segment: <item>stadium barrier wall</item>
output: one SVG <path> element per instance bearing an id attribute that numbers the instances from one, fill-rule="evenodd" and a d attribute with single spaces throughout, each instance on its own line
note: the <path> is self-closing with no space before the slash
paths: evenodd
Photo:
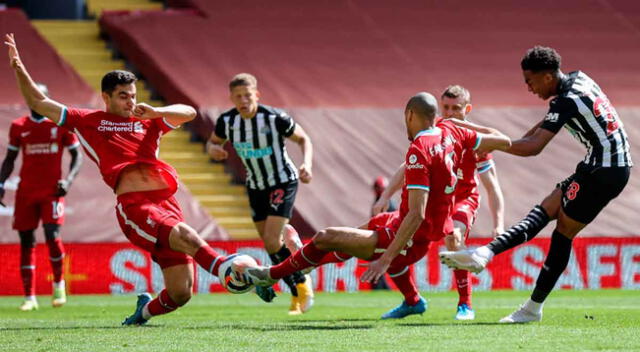
<path id="1" fill-rule="evenodd" d="M 147 253 L 129 244 L 121 243 L 103 243 L 89 244 L 71 243 L 66 245 L 67 254 L 64 260 L 64 269 L 68 292 L 72 294 L 126 294 L 138 292 L 159 292 L 163 287 L 163 283 L 160 268 L 152 261 Z M 640 289 L 640 237 L 617 238 L 595 237 L 574 240 L 574 250 L 567 269 L 557 284 L 564 289 L 594 289 L 611 288 Z M 550 239 L 536 239 L 526 244 L 496 257 L 485 271 L 473 278 L 474 290 L 502 289 L 527 290 L 532 288 L 550 243 Z M 365 268 L 354 259 L 344 263 L 326 265 L 311 273 L 316 290 L 328 292 L 341 291 L 353 292 L 370 289 L 370 285 L 358 280 Z M 420 291 L 442 291 L 454 288 L 452 271 L 439 263 L 437 253 L 445 247 L 440 243 L 433 246 L 427 257 L 417 263 L 412 270 Z M 22 295 L 22 287 L 19 272 L 19 245 L 13 244 L 0 244 L 0 295 Z M 260 241 L 230 241 L 226 242 L 210 242 L 214 248 L 223 253 L 241 252 L 253 256 L 261 262 L 269 261 Z M 37 294 L 51 294 L 51 277 L 46 246 L 40 243 L 37 247 Z M 224 291 L 218 280 L 197 267 L 194 292 L 205 293 Z M 485 244 L 486 239 L 471 239 L 470 246 Z M 279 287 L 283 292 L 287 287 Z"/>

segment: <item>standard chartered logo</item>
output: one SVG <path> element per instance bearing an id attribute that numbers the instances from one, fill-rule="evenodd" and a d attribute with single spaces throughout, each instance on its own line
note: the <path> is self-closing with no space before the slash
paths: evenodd
<path id="1" fill-rule="evenodd" d="M 265 157 L 273 154 L 273 150 L 271 146 L 266 147 L 258 149 L 254 149 L 252 143 L 248 142 L 235 142 L 234 147 L 240 157 L 244 159 L 259 158 Z"/>

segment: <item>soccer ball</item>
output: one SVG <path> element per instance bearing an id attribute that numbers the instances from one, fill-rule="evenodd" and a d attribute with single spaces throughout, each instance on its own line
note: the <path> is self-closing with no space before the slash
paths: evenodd
<path id="1" fill-rule="evenodd" d="M 256 260 L 250 256 L 236 253 L 229 256 L 226 259 L 219 267 L 218 278 L 222 286 L 229 292 L 235 294 L 241 294 L 250 291 L 254 285 L 246 283 L 240 280 L 243 274 L 244 268 L 249 267 L 254 267 L 258 266 Z"/>

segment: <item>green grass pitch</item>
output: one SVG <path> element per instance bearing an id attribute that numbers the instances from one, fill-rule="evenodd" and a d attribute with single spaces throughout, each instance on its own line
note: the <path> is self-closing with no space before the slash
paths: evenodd
<path id="1" fill-rule="evenodd" d="M 311 351 L 442 351 L 640 351 L 640 291 L 602 290 L 597 291 L 555 291 L 547 301 L 542 322 L 523 325 L 505 325 L 496 323 L 498 319 L 512 311 L 529 296 L 527 292 L 498 291 L 474 293 L 474 302 L 477 318 L 471 322 L 458 322 L 453 320 L 457 296 L 456 292 L 422 293 L 430 304 L 426 314 L 393 321 L 379 321 L 380 314 L 400 303 L 401 297 L 398 292 L 323 293 L 317 294 L 315 307 L 305 315 L 291 317 L 286 314 L 289 297 L 283 293 L 273 304 L 262 303 L 254 294 L 236 295 L 226 294 L 196 295 L 186 306 L 171 314 L 153 319 L 145 327 L 121 327 L 120 322 L 133 311 L 136 296 L 71 296 L 67 305 L 59 310 L 48 306 L 48 297 L 39 297 L 40 310 L 26 313 L 17 310 L 21 297 L 0 297 L 0 351 L 7 351 L 225 351 L 288 352 Z"/>

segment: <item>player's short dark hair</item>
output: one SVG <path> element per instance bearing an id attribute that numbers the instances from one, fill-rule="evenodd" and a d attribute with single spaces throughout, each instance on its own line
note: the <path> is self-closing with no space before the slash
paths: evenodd
<path id="1" fill-rule="evenodd" d="M 465 105 L 471 103 L 471 96 L 469 91 L 465 88 L 459 85 L 450 85 L 452 86 L 448 86 L 442 94 L 442 98 L 446 97 L 450 98 L 455 99 L 462 97 L 464 101 Z"/>
<path id="2" fill-rule="evenodd" d="M 521 62 L 521 67 L 523 71 L 526 70 L 534 72 L 549 71 L 556 71 L 560 69 L 561 63 L 561 56 L 553 48 L 540 46 L 535 46 L 527 51 Z"/>
<path id="3" fill-rule="evenodd" d="M 245 86 L 252 87 L 257 89 L 257 80 L 255 76 L 251 74 L 247 73 L 239 73 L 233 77 L 229 84 L 229 89 L 232 90 L 236 87 L 241 86 Z"/>
<path id="4" fill-rule="evenodd" d="M 120 70 L 114 70 L 104 75 L 101 82 L 101 91 L 111 95 L 115 89 L 117 85 L 125 85 L 134 83 L 137 81 L 137 77 L 132 73 L 128 71 Z"/>
<path id="5" fill-rule="evenodd" d="M 438 104 L 436 98 L 432 95 L 428 93 L 424 92 L 420 92 L 415 95 L 408 100 L 405 111 L 411 110 L 417 115 L 423 118 L 428 119 L 433 119 L 438 113 Z"/>

